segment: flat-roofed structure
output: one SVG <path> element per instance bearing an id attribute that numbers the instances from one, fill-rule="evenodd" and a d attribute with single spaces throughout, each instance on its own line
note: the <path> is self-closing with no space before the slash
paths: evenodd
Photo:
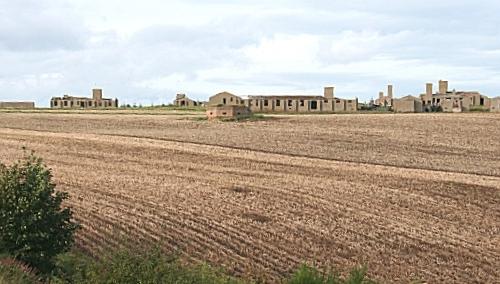
<path id="1" fill-rule="evenodd" d="M 92 89 L 92 98 L 82 97 L 78 97 L 67 95 L 62 96 L 64 97 L 52 97 L 50 104 L 51 108 L 56 109 L 85 109 L 108 108 L 118 108 L 118 99 L 113 99 L 103 98 L 103 94 L 102 89 Z"/>
<path id="2" fill-rule="evenodd" d="M 493 112 L 500 112 L 500 96 L 498 97 L 492 98 L 491 100 L 490 107 L 490 111 Z"/>
<path id="3" fill-rule="evenodd" d="M 394 112 L 405 113 L 418 113 L 423 111 L 422 106 L 422 102 L 419 98 L 410 95 L 397 99 L 393 99 L 393 105 L 392 105 Z"/>
<path id="4" fill-rule="evenodd" d="M 209 106 L 206 113 L 208 119 L 224 119 L 243 118 L 250 117 L 252 113 L 249 108 L 243 105 L 227 105 L 223 106 L 217 105 L 219 106 Z"/>
<path id="5" fill-rule="evenodd" d="M 16 102 L 12 101 L 14 102 L 0 102 L 0 108 L 5 109 L 34 109 L 35 107 L 35 103 L 33 102 Z"/>

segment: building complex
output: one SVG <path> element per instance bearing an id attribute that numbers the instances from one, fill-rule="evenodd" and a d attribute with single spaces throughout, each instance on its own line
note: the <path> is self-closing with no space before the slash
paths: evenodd
<path id="1" fill-rule="evenodd" d="M 66 95 L 62 97 L 53 97 L 50 103 L 50 107 L 56 109 L 85 109 L 108 108 L 118 108 L 118 99 L 113 99 L 103 98 L 103 94 L 102 89 L 92 89 L 92 98 L 82 97 L 78 97 Z"/>

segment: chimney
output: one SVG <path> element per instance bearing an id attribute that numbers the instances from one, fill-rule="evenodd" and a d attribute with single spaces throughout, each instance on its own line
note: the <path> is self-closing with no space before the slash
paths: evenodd
<path id="1" fill-rule="evenodd" d="M 93 99 L 96 100 L 102 100 L 102 89 L 93 89 L 92 91 L 93 95 Z"/>
<path id="2" fill-rule="evenodd" d="M 433 84 L 431 83 L 427 83 L 426 86 L 426 96 L 428 97 L 432 97 L 433 91 Z"/>
<path id="3" fill-rule="evenodd" d="M 448 91 L 448 81 L 446 81 L 440 80 L 439 83 L 439 93 L 442 94 L 446 94 Z"/>
<path id="4" fill-rule="evenodd" d="M 333 99 L 334 97 L 334 91 L 335 87 L 325 87 L 324 90 L 324 97 L 328 99 Z"/>
<path id="5" fill-rule="evenodd" d="M 384 96 L 384 92 L 382 91 L 380 91 L 379 94 L 379 99 L 382 100 Z"/>
<path id="6" fill-rule="evenodd" d="M 388 95 L 389 99 L 392 99 L 393 97 L 393 85 L 388 85 Z"/>

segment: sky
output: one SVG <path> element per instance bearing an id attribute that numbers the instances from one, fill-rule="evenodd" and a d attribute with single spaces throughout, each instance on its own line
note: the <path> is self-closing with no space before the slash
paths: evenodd
<path id="1" fill-rule="evenodd" d="M 173 102 L 176 93 L 185 93 L 191 98 L 203 100 L 221 91 L 228 91 L 238 95 L 267 94 L 301 94 L 322 95 L 324 86 L 336 86 L 336 96 L 367 101 L 374 98 L 390 84 L 394 85 L 396 97 L 425 92 L 425 83 L 444 79 L 450 81 L 450 89 L 475 90 L 492 97 L 500 95 L 500 1 L 470 0 L 372 0 L 328 1 L 273 0 L 234 1 L 212 0 L 138 0 L 0 0 L 0 101 L 35 101 L 38 106 L 48 106 L 51 97 L 64 95 L 91 96 L 91 88 L 102 87 L 105 97 L 119 98 L 120 103 L 151 105 Z"/>

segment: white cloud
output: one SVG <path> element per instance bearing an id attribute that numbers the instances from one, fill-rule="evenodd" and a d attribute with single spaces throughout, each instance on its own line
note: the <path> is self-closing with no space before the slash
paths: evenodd
<path id="1" fill-rule="evenodd" d="M 0 0 L 0 62 L 9 68 L 0 69 L 0 84 L 6 93 L 0 94 L 0 99 L 33 99 L 40 105 L 47 105 L 51 96 L 67 93 L 88 94 L 95 84 L 102 86 L 106 95 L 119 98 L 122 103 L 157 103 L 170 102 L 179 90 L 201 100 L 219 91 L 225 90 L 237 93 L 320 93 L 324 85 L 337 85 L 337 94 L 367 100 L 390 82 L 396 85 L 397 94 L 420 93 L 425 82 L 448 78 L 452 87 L 478 90 L 490 95 L 500 95 L 499 66 L 500 34 L 498 30 L 500 6 L 497 2 L 484 0 L 442 1 L 421 0 L 327 1 L 280 0 L 274 1 L 168 0 L 123 1 L 71 0 L 26 0 L 12 1 Z"/>

